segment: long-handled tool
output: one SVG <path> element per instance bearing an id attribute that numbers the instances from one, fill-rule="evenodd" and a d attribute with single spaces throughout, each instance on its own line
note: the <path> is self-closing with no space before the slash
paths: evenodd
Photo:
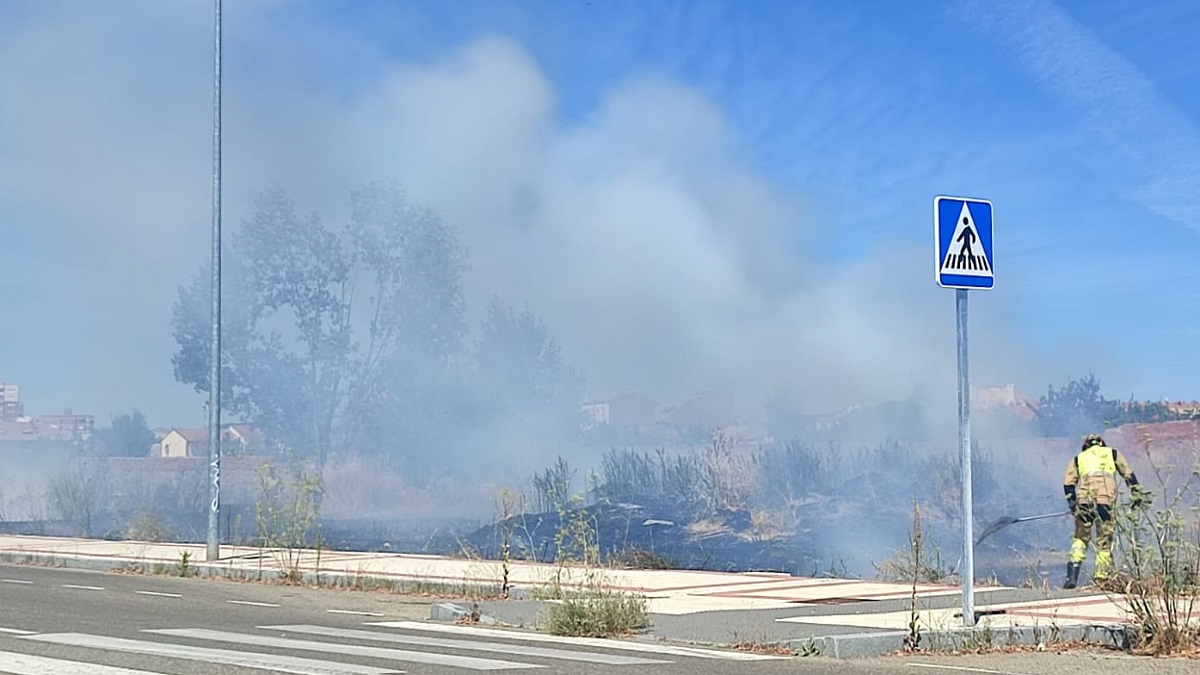
<path id="1" fill-rule="evenodd" d="M 997 520 L 991 524 L 984 530 L 975 543 L 978 545 L 985 538 L 1010 525 L 1017 523 L 1058 517 L 1068 515 L 1072 515 L 1072 511 L 1063 511 L 1054 513 L 1022 517 L 1004 517 Z"/>

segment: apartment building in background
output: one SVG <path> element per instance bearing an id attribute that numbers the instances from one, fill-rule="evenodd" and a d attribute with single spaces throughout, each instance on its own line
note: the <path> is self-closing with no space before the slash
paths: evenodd
<path id="1" fill-rule="evenodd" d="M 0 420 L 12 421 L 23 416 L 23 408 L 20 398 L 18 385 L 12 384 L 0 383 Z"/>
<path id="2" fill-rule="evenodd" d="M 95 428 L 95 419 L 93 415 L 84 415 L 74 414 L 71 409 L 66 409 L 62 414 L 54 415 L 44 415 L 38 418 L 37 427 L 39 437 L 43 440 L 57 441 L 75 443 L 82 443 L 91 439 Z"/>

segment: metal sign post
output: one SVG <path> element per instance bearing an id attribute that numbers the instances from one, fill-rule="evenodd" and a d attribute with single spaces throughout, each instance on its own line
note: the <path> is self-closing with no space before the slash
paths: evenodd
<path id="1" fill-rule="evenodd" d="M 956 294 L 957 383 L 958 393 L 958 414 L 961 468 L 963 564 L 962 577 L 962 613 L 964 626 L 973 626 L 975 622 L 973 587 L 974 568 L 973 553 L 973 509 L 970 420 L 970 385 L 968 363 L 968 289 L 957 289 Z"/>
<path id="2" fill-rule="evenodd" d="M 939 286 L 956 289 L 956 335 L 959 450 L 961 466 L 962 522 L 962 616 L 964 626 L 971 627 L 976 624 L 973 588 L 974 568 L 972 470 L 972 450 L 970 422 L 970 388 L 968 346 L 968 291 L 974 289 L 983 291 L 994 286 L 992 206 L 988 201 L 938 196 L 934 201 L 935 247 L 935 277 Z"/>
<path id="3" fill-rule="evenodd" d="M 214 30 L 214 81 L 212 227 L 212 258 L 210 364 L 208 422 L 209 462 L 209 507 L 206 549 L 206 561 L 219 560 L 220 471 L 221 449 L 220 427 L 221 423 L 221 55 L 221 0 L 214 0 L 215 25 Z"/>

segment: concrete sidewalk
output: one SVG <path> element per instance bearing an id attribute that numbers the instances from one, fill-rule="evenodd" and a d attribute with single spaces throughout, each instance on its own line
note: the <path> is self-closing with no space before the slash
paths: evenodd
<path id="1" fill-rule="evenodd" d="M 480 611 L 504 624 L 534 628 L 545 603 L 535 600 L 537 588 L 549 588 L 559 574 L 566 585 L 589 582 L 646 596 L 653 626 L 640 638 L 720 645 L 779 643 L 832 656 L 871 656 L 900 649 L 915 608 L 924 646 L 950 646 L 987 640 L 993 643 L 1031 643 L 1076 640 L 1121 644 L 1126 613 L 1120 597 L 1079 590 L 1070 592 L 996 587 L 976 587 L 976 612 L 982 615 L 975 631 L 962 628 L 960 587 L 930 584 L 914 585 L 847 579 L 807 578 L 771 573 L 729 573 L 698 571 L 589 569 L 514 561 L 508 565 L 513 600 L 477 602 Z M 176 574 L 185 564 L 192 574 L 241 579 L 274 579 L 284 570 L 295 570 L 310 582 L 348 586 L 387 587 L 416 594 L 446 594 L 485 598 L 500 587 L 503 574 L 501 562 L 409 554 L 335 551 L 272 551 L 224 544 L 219 561 L 207 562 L 205 545 L 0 535 L 0 561 L 106 570 L 133 570 L 149 573 Z M 454 618 L 455 606 L 432 602 L 436 618 Z"/>

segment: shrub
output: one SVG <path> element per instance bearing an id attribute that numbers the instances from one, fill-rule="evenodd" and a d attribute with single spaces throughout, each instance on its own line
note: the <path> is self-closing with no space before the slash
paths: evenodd
<path id="1" fill-rule="evenodd" d="M 1120 549 L 1119 572 L 1114 578 L 1114 586 L 1124 595 L 1135 636 L 1133 650 L 1141 653 L 1163 655 L 1191 652 L 1200 647 L 1200 566 L 1200 522 L 1196 519 L 1200 505 L 1200 463 L 1197 459 L 1195 440 L 1190 457 L 1158 458 L 1152 447 L 1152 440 L 1142 427 L 1142 447 L 1151 469 L 1149 473 L 1159 489 L 1154 492 L 1158 505 L 1139 508 L 1118 505 L 1115 516 L 1117 545 Z"/>
<path id="2" fill-rule="evenodd" d="M 549 605 L 545 615 L 545 627 L 551 634 L 581 637 L 609 637 L 625 635 L 648 626 L 649 622 L 646 600 L 641 596 L 605 588 L 597 580 L 589 583 L 581 590 L 564 594 L 559 601 Z"/>
<path id="3" fill-rule="evenodd" d="M 322 490 L 321 475 L 306 463 L 294 458 L 283 468 L 270 461 L 264 462 L 256 473 L 256 493 L 255 512 L 260 548 L 271 549 L 277 560 L 282 578 L 291 583 L 298 583 L 301 577 L 300 566 L 302 551 L 309 543 L 313 526 L 319 514 Z"/>

